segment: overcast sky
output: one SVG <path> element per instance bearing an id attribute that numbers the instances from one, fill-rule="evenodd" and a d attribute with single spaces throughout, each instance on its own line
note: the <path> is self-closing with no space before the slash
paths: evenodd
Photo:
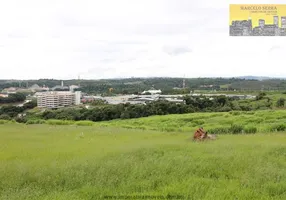
<path id="1" fill-rule="evenodd" d="M 214 76 L 219 77 L 249 75 L 286 77 L 286 37 L 229 37 L 229 3 L 257 3 L 256 0 L 241 1 L 207 0 L 80 0 L 1 0 L 0 7 L 0 79 L 32 79 L 45 78 L 68 79 L 80 77 L 86 79 L 125 77 L 167 76 L 172 77 L 205 77 Z M 282 4 L 282 0 L 270 1 L 260 0 L 259 3 Z"/>

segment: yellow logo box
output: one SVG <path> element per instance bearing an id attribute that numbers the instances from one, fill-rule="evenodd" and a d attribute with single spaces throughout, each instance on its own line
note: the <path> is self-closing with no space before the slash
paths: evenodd
<path id="1" fill-rule="evenodd" d="M 229 19 L 230 35 L 233 36 L 286 36 L 286 4 L 231 4 L 229 8 Z"/>

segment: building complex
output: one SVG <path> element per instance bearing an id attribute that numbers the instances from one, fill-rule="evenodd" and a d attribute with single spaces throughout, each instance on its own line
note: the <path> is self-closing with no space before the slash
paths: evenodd
<path id="1" fill-rule="evenodd" d="M 36 94 L 37 100 L 37 106 L 40 108 L 58 108 L 70 106 L 75 105 L 79 105 L 81 102 L 81 92 L 79 91 L 74 92 L 66 91 L 54 91 L 50 92 L 46 92 L 38 93 Z"/>

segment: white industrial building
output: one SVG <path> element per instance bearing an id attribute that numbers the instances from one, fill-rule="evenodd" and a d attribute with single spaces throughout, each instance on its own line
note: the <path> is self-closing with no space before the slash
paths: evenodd
<path id="1" fill-rule="evenodd" d="M 144 91 L 140 94 L 145 94 L 150 93 L 151 95 L 160 94 L 163 92 L 161 90 L 157 90 L 153 88 L 149 89 L 151 90 Z"/>
<path id="2" fill-rule="evenodd" d="M 50 92 L 47 92 L 37 93 L 36 98 L 37 96 L 37 106 L 40 108 L 58 108 L 65 107 L 73 105 L 79 105 L 81 102 L 81 92 L 79 91 L 74 92 L 64 91 L 54 91 Z"/>

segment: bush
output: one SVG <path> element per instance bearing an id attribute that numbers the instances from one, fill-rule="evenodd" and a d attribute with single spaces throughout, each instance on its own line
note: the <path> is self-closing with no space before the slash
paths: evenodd
<path id="1" fill-rule="evenodd" d="M 5 120 L 0 120 L 0 124 L 6 124 L 10 122 L 11 121 Z"/>
<path id="2" fill-rule="evenodd" d="M 242 133 L 242 132 L 244 128 L 242 125 L 234 124 L 233 123 L 229 129 L 230 133 L 235 134 L 237 134 Z"/>
<path id="3" fill-rule="evenodd" d="M 207 132 L 211 134 L 225 134 L 229 133 L 229 128 L 225 127 L 216 127 L 218 128 L 209 129 Z"/>
<path id="4" fill-rule="evenodd" d="M 256 113 L 253 111 L 247 111 L 243 113 L 249 115 L 254 115 Z"/>
<path id="5" fill-rule="evenodd" d="M 75 124 L 79 126 L 93 126 L 94 122 L 92 121 L 77 121 Z"/>
<path id="6" fill-rule="evenodd" d="M 239 111 L 230 111 L 229 113 L 235 116 L 240 115 L 243 113 Z"/>
<path id="7" fill-rule="evenodd" d="M 257 110 L 267 110 L 271 109 L 271 108 L 264 106 L 259 107 Z"/>
<path id="8" fill-rule="evenodd" d="M 172 132 L 176 131 L 175 128 L 169 127 L 163 127 L 159 130 L 166 132 Z"/>
<path id="9" fill-rule="evenodd" d="M 181 118 L 177 119 L 184 123 L 192 122 L 194 119 L 193 117 L 190 117 L 186 118 Z"/>
<path id="10" fill-rule="evenodd" d="M 26 123 L 27 122 L 27 118 L 25 117 L 16 117 L 15 120 L 17 123 Z"/>
<path id="11" fill-rule="evenodd" d="M 253 108 L 249 105 L 241 105 L 240 107 L 242 111 L 251 111 Z"/>
<path id="12" fill-rule="evenodd" d="M 271 127 L 271 131 L 274 131 L 272 132 L 277 131 L 285 131 L 286 129 L 286 125 L 284 124 L 276 124 Z"/>
<path id="13" fill-rule="evenodd" d="M 231 107 L 227 106 L 223 106 L 223 107 L 217 109 L 218 112 L 228 112 L 232 110 Z"/>
<path id="14" fill-rule="evenodd" d="M 256 99 L 257 101 L 263 99 L 266 95 L 266 93 L 264 92 L 259 92 L 259 93 L 256 97 Z"/>
<path id="15" fill-rule="evenodd" d="M 73 121 L 61 120 L 47 120 L 46 123 L 50 125 L 71 125 L 75 123 Z"/>
<path id="16" fill-rule="evenodd" d="M 140 126 L 136 128 L 138 128 L 138 129 L 142 130 L 146 130 L 148 129 L 144 126 Z"/>
<path id="17" fill-rule="evenodd" d="M 246 127 L 243 129 L 244 133 L 249 134 L 253 134 L 257 133 L 257 128 L 253 126 L 249 126 L 247 127 Z"/>
<path id="18" fill-rule="evenodd" d="M 193 126 L 201 126 L 206 122 L 203 120 L 194 120 L 191 122 L 195 125 Z"/>
<path id="19" fill-rule="evenodd" d="M 134 127 L 129 125 L 124 125 L 121 127 L 128 129 L 134 129 Z"/>
<path id="20" fill-rule="evenodd" d="M 283 98 L 279 98 L 276 103 L 276 106 L 279 107 L 284 107 L 285 103 L 285 99 Z"/>
<path id="21" fill-rule="evenodd" d="M 0 120 L 11 120 L 11 117 L 10 116 L 6 114 L 2 114 L 1 116 L 0 114 Z"/>
<path id="22" fill-rule="evenodd" d="M 39 120 L 29 120 L 25 123 L 28 125 L 29 124 L 44 124 L 45 122 L 45 120 L 41 120 L 37 119 Z"/>

